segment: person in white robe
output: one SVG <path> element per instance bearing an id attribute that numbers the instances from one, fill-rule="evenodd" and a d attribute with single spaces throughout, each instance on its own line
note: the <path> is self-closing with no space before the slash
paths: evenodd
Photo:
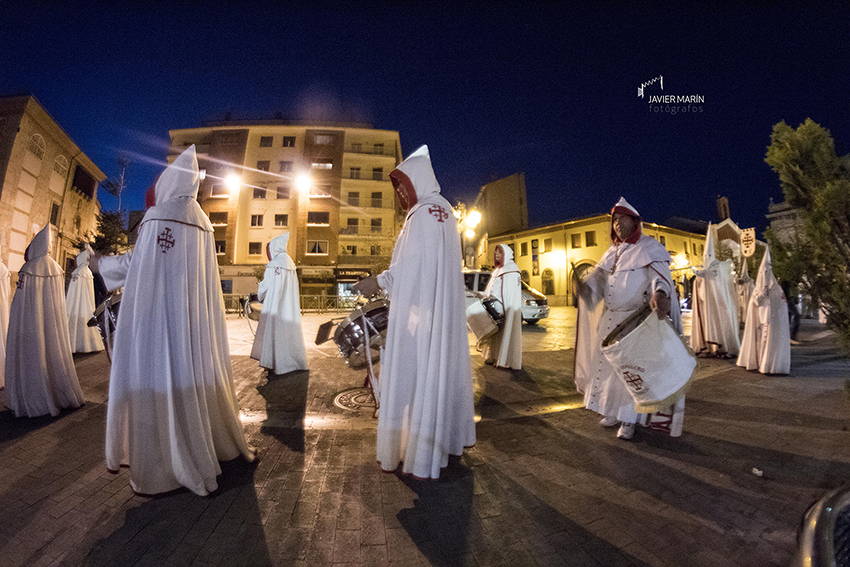
<path id="1" fill-rule="evenodd" d="M 737 299 L 736 304 L 739 323 L 745 322 L 750 299 L 752 295 L 754 287 L 754 282 L 749 273 L 747 259 L 742 257 L 739 268 L 739 272 L 736 276 Z"/>
<path id="2" fill-rule="evenodd" d="M 89 353 L 104 350 L 103 341 L 96 327 L 88 327 L 88 322 L 94 315 L 95 307 L 94 284 L 93 274 L 88 266 L 88 259 L 94 252 L 87 243 L 76 258 L 76 267 L 72 274 L 66 297 L 66 310 L 69 321 L 69 330 L 71 345 L 73 353 Z"/>
<path id="3" fill-rule="evenodd" d="M 84 399 L 74 364 L 69 335 L 67 314 L 65 309 L 64 272 L 51 255 L 55 228 L 48 224 L 32 240 L 25 253 L 25 263 L 19 271 L 16 292 L 12 301 L 6 345 L 5 376 L 6 380 L 5 403 L 17 417 L 36 417 L 48 414 L 55 416 L 64 408 L 77 408 L 84 404 Z"/>
<path id="4" fill-rule="evenodd" d="M 730 291 L 730 271 L 715 258 L 714 230 L 710 224 L 707 231 L 702 270 L 694 270 L 695 278 L 691 337 L 690 342 L 691 348 L 697 355 L 736 356 L 740 349 L 739 329 L 736 302 Z"/>
<path id="5" fill-rule="evenodd" d="M 5 363 L 7 334 L 8 330 L 11 299 L 10 273 L 6 265 L 0 260 L 0 389 L 5 388 Z"/>
<path id="6" fill-rule="evenodd" d="M 258 299 L 263 305 L 251 354 L 251 358 L 258 360 L 261 366 L 278 375 L 297 370 L 307 370 L 307 363 L 300 308 L 298 281 L 295 264 L 287 252 L 287 244 L 290 236 L 288 232 L 271 240 L 267 246 L 267 254 L 270 260 L 265 270 L 263 279 L 258 286 Z"/>
<path id="7" fill-rule="evenodd" d="M 678 302 L 670 299 L 676 296 L 670 270 L 671 258 L 665 247 L 651 237 L 642 234 L 642 223 L 639 212 L 622 197 L 612 210 L 611 239 L 613 243 L 586 280 L 577 283 L 579 306 L 577 320 L 575 366 L 574 376 L 577 390 L 584 395 L 584 407 L 603 415 L 600 424 L 605 427 L 620 426 L 616 436 L 622 439 L 632 439 L 637 423 L 645 424 L 649 421 L 654 429 L 662 430 L 673 436 L 681 436 L 684 413 L 684 397 L 678 400 L 669 410 L 648 416 L 636 412 L 634 399 L 620 376 L 604 356 L 601 349 L 602 342 L 616 326 L 648 303 L 659 318 L 670 317 L 677 332 L 682 333 L 681 317 Z"/>
<path id="8" fill-rule="evenodd" d="M 240 421 L 230 359 L 223 298 L 215 252 L 213 228 L 196 200 L 199 183 L 199 169 L 193 144 L 166 168 L 154 185 L 153 205 L 143 217 L 134 251 L 121 256 L 95 257 L 89 262 L 93 270 L 100 272 L 108 289 L 125 286 L 117 322 L 109 392 L 106 431 L 106 462 L 108 470 L 117 471 L 120 466 L 129 466 L 131 485 L 137 493 L 154 494 L 185 487 L 202 497 L 218 488 L 216 477 L 221 473 L 219 462 L 243 456 L 248 461 L 255 459 L 255 450 L 246 442 Z"/>
<path id="9" fill-rule="evenodd" d="M 790 335 L 787 300 L 781 286 L 773 275 L 769 249 L 766 250 L 759 270 L 751 299 L 748 308 L 741 351 L 737 360 L 737 365 L 766 374 L 789 374 L 791 362 L 790 351 Z"/>
<path id="10" fill-rule="evenodd" d="M 509 246 L 500 244 L 494 249 L 494 269 L 483 295 L 495 297 L 503 307 L 504 321 L 502 328 L 486 340 L 482 353 L 486 363 L 494 365 L 498 368 L 521 370 L 522 366 L 522 300 L 521 274 L 513 258 L 513 252 Z"/>
<path id="11" fill-rule="evenodd" d="M 402 473 L 409 473 L 421 478 L 438 478 L 450 455 L 460 455 L 465 447 L 475 445 L 473 385 L 465 311 L 465 289 L 462 275 L 460 238 L 450 204 L 440 194 L 440 188 L 434 174 L 427 146 L 421 146 L 389 175 L 401 205 L 407 212 L 406 220 L 394 248 L 390 267 L 379 275 L 363 279 L 354 286 L 355 291 L 371 296 L 382 288 L 389 294 L 390 302 L 388 328 L 379 381 L 379 412 L 377 432 L 377 460 L 384 471 L 395 471 L 402 462 Z"/>

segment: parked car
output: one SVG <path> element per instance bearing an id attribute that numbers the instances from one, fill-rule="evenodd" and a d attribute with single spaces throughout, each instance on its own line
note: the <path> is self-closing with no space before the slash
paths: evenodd
<path id="1" fill-rule="evenodd" d="M 550 308 L 546 296 L 522 281 L 522 297 L 523 301 L 522 312 L 523 320 L 529 324 L 536 324 L 540 319 L 549 317 Z M 466 303 L 467 307 L 482 296 L 492 274 L 490 270 L 480 270 L 464 269 L 463 273 L 466 290 Z"/>

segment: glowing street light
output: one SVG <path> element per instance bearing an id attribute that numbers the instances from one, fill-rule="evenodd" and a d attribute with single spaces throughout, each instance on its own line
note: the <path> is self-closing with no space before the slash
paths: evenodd
<path id="1" fill-rule="evenodd" d="M 301 174 L 296 177 L 295 182 L 296 189 L 302 192 L 309 192 L 311 185 L 311 177 L 307 174 Z"/>
<path id="2" fill-rule="evenodd" d="M 231 173 L 226 176 L 224 180 L 225 186 L 229 189 L 232 196 L 236 196 L 237 195 L 241 185 L 241 180 L 240 176 L 234 173 Z"/>
<path id="3" fill-rule="evenodd" d="M 475 228 L 480 222 L 482 218 L 482 216 L 480 212 L 476 210 L 472 210 L 467 214 L 465 222 L 465 226 L 469 229 Z"/>
<path id="4" fill-rule="evenodd" d="M 469 228 L 465 231 L 464 235 L 465 233 L 466 238 L 471 240 L 475 236 L 475 232 L 473 228 Z"/>

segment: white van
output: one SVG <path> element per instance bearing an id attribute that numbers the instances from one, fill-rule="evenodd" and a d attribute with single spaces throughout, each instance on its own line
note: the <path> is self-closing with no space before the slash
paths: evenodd
<path id="1" fill-rule="evenodd" d="M 523 320 L 529 324 L 536 324 L 540 319 L 549 317 L 550 308 L 546 296 L 522 281 L 522 297 L 523 301 L 522 312 Z M 466 292 L 466 307 L 481 297 L 493 273 L 488 270 L 482 270 L 464 269 L 463 273 Z"/>

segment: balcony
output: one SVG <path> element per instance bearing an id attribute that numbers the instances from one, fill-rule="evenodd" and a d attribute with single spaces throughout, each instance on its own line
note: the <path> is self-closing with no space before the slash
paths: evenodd
<path id="1" fill-rule="evenodd" d="M 347 145 L 344 150 L 347 153 L 363 155 L 374 155 L 390 157 L 395 157 L 395 142 L 378 145 L 366 143 L 359 144 L 355 143 Z"/>
<path id="2" fill-rule="evenodd" d="M 343 180 L 361 181 L 373 181 L 386 182 L 390 181 L 389 172 L 380 172 L 360 171 L 356 170 L 354 171 L 348 170 L 350 171 L 344 171 L 342 177 Z"/>
<path id="3" fill-rule="evenodd" d="M 355 235 L 359 234 L 359 226 L 348 226 L 344 227 L 339 227 L 339 235 Z"/>

